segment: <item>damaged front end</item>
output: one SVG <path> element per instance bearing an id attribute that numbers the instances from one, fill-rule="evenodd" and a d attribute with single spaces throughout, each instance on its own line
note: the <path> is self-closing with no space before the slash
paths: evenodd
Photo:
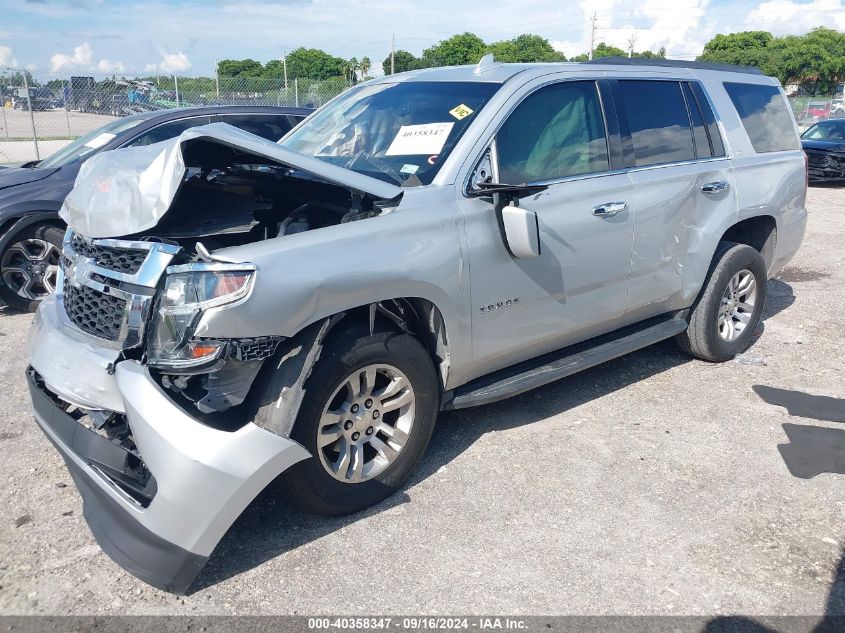
<path id="1" fill-rule="evenodd" d="M 804 150 L 807 157 L 808 176 L 809 182 L 820 182 L 841 181 L 845 180 L 845 152 L 824 151 L 806 148 Z"/>
<path id="2" fill-rule="evenodd" d="M 291 338 L 258 330 L 253 337 L 210 335 L 203 328 L 204 318 L 249 302 L 257 278 L 267 273 L 248 261 L 222 261 L 214 251 L 378 216 L 393 209 L 402 195 L 399 187 L 310 158 L 223 124 L 188 130 L 179 138 L 156 145 L 104 153 L 86 162 L 61 212 L 69 227 L 64 242 L 57 292 L 39 308 L 29 338 L 29 380 L 36 420 L 63 456 L 83 497 L 86 518 L 101 547 L 120 565 L 148 583 L 168 591 L 184 593 L 226 530 L 258 492 L 288 467 L 309 456 L 304 448 L 287 438 L 301 400 L 300 389 L 318 355 L 321 341 L 335 320 L 325 319 Z"/>

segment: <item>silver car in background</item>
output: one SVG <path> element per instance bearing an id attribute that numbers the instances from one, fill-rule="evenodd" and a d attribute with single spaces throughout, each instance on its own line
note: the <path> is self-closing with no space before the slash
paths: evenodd
<path id="1" fill-rule="evenodd" d="M 36 420 L 64 458 L 83 497 L 85 517 L 100 545 L 119 564 L 148 583 L 172 592 L 185 592 L 227 529 L 259 492 L 281 474 L 297 501 L 330 516 L 353 512 L 378 502 L 401 487 L 426 449 L 439 411 L 488 403 L 531 389 L 672 336 L 693 356 L 713 363 L 730 359 L 750 346 L 763 309 L 767 280 L 788 262 L 801 244 L 805 225 L 806 166 L 791 111 L 777 82 L 749 69 L 650 60 L 649 66 L 615 59 L 585 64 L 502 65 L 486 57 L 478 66 L 421 70 L 371 81 L 342 94 L 274 144 L 221 124 L 193 128 L 172 141 L 99 155 L 85 164 L 61 213 L 67 224 L 58 292 L 41 305 L 31 330 L 28 374 Z"/>

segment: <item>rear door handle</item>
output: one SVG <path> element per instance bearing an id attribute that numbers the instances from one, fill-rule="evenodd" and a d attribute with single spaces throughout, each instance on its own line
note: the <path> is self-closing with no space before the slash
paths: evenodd
<path id="1" fill-rule="evenodd" d="M 626 210 L 627 206 L 627 202 L 608 202 L 597 206 L 592 209 L 592 213 L 594 216 L 606 218 L 607 217 L 612 217 Z"/>
<path id="2" fill-rule="evenodd" d="M 724 181 L 713 181 L 715 182 L 706 183 L 701 186 L 701 191 L 706 194 L 722 192 L 729 189 L 729 183 Z"/>

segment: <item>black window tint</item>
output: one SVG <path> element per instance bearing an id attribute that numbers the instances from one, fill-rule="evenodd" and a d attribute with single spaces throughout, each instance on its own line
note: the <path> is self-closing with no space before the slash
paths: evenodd
<path id="1" fill-rule="evenodd" d="M 643 166 L 695 159 L 695 155 L 689 119 L 680 84 L 673 81 L 624 80 L 619 82 L 620 95 L 624 104 L 634 148 L 636 166 Z"/>
<path id="2" fill-rule="evenodd" d="M 704 119 L 712 149 L 712 156 L 719 157 L 725 156 L 725 151 L 718 125 L 715 118 L 713 111 L 701 85 L 697 82 L 690 82 L 690 86 Z"/>
<path id="3" fill-rule="evenodd" d="M 296 121 L 292 123 L 289 116 L 283 115 L 259 115 L 240 114 L 236 115 L 220 115 L 218 121 L 230 124 L 243 130 L 271 141 L 277 141 L 283 136 L 295 125 Z"/>
<path id="4" fill-rule="evenodd" d="M 797 149 L 799 146 L 792 119 L 786 101 L 779 89 L 774 86 L 734 83 L 724 83 L 725 88 L 742 120 L 743 125 L 751 141 L 753 148 L 757 153 Z"/>
<path id="5" fill-rule="evenodd" d="M 145 132 L 125 146 L 126 147 L 143 146 L 148 145 L 169 139 L 177 136 L 187 129 L 198 126 L 209 124 L 211 121 L 209 116 L 201 116 L 164 123 Z"/>
<path id="6" fill-rule="evenodd" d="M 510 115 L 496 137 L 499 165 L 499 177 L 502 182 L 514 184 L 551 180 L 574 175 L 606 171 L 609 167 L 605 127 L 601 106 L 595 82 L 560 82 L 541 88 L 524 99 Z"/>
<path id="7" fill-rule="evenodd" d="M 695 154 L 696 158 L 708 158 L 712 156 L 710 145 L 703 118 L 689 85 L 683 83 L 684 96 L 687 103 L 691 121 L 695 148 Z"/>

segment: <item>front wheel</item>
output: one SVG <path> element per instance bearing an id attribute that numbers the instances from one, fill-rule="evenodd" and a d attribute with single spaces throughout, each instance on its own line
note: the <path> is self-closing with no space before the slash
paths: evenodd
<path id="1" fill-rule="evenodd" d="M 761 319 L 766 293 L 767 274 L 765 264 L 760 253 L 752 247 L 742 244 L 722 242 L 717 250 L 703 291 L 692 309 L 688 329 L 677 338 L 681 347 L 694 357 L 711 362 L 723 362 L 731 359 L 749 347 L 754 333 Z"/>
<path id="2" fill-rule="evenodd" d="M 351 513 L 375 504 L 395 492 L 403 485 L 422 456 L 430 440 L 439 407 L 439 385 L 434 367 L 428 353 L 414 337 L 403 333 L 380 332 L 372 335 L 346 335 L 327 345 L 305 386 L 305 396 L 291 436 L 309 451 L 312 457 L 294 466 L 285 477 L 290 489 L 301 505 L 320 514 L 335 516 Z"/>
<path id="3" fill-rule="evenodd" d="M 64 231 L 56 226 L 48 224 L 36 224 L 25 228 L 11 238 L 11 242 L 0 255 L 0 297 L 8 306 L 20 311 L 34 311 L 42 299 L 55 290 Z"/>

